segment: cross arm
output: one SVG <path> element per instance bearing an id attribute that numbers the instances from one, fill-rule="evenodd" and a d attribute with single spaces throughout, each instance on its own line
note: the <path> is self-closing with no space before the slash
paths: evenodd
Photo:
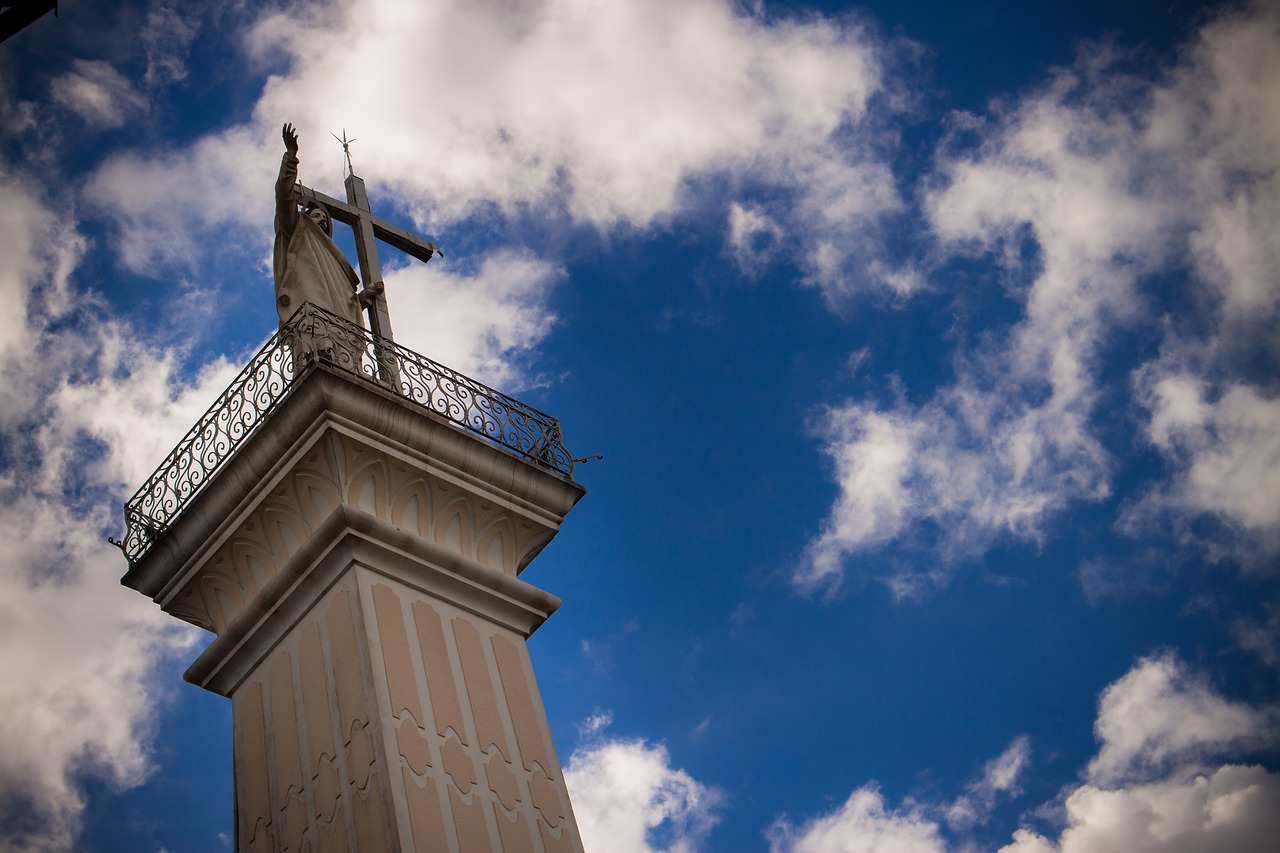
<path id="1" fill-rule="evenodd" d="M 353 227 L 357 227 L 362 214 L 370 218 L 375 238 L 384 242 L 398 250 L 425 263 L 436 254 L 444 255 L 434 242 L 424 240 L 349 203 L 335 198 L 298 183 L 295 188 L 295 193 L 300 203 L 304 205 L 309 200 L 315 200 L 325 205 L 330 211 L 333 219 Z"/>
<path id="2" fill-rule="evenodd" d="M 295 194 L 300 204 L 305 207 L 306 202 L 312 200 L 320 202 L 328 208 L 333 219 L 353 227 L 358 223 L 360 216 L 360 211 L 353 206 L 345 202 L 305 186 L 298 182 L 295 186 Z"/>
<path id="3" fill-rule="evenodd" d="M 416 236 L 378 218 L 373 217 L 373 228 L 375 237 L 402 252 L 424 262 L 429 261 L 434 254 L 443 254 L 433 242 L 423 240 Z"/>

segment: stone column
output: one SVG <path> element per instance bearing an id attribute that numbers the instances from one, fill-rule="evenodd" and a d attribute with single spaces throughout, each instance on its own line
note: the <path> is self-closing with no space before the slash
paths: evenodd
<path id="1" fill-rule="evenodd" d="M 555 534 L 566 513 L 585 492 L 580 486 L 504 452 L 384 390 L 319 365 L 290 395 L 123 579 L 171 613 L 218 635 L 186 673 L 187 680 L 233 700 L 237 850 L 247 851 L 413 851 L 582 853 L 581 842 L 524 641 L 560 605 L 558 599 L 516 577 Z"/>

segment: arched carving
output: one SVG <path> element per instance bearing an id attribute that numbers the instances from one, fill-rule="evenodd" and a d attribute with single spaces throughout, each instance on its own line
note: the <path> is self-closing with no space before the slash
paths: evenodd
<path id="1" fill-rule="evenodd" d="M 394 486 L 391 507 L 390 523 L 403 530 L 409 531 L 425 537 L 432 528 L 432 504 L 426 479 L 420 475 Z"/>
<path id="2" fill-rule="evenodd" d="M 479 560 L 508 575 L 515 576 L 515 530 L 508 515 L 488 518 L 477 535 L 476 555 Z"/>

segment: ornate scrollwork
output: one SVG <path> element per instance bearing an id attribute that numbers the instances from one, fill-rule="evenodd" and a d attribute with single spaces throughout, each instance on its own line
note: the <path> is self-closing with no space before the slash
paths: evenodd
<path id="1" fill-rule="evenodd" d="M 397 344 L 373 336 L 371 332 L 306 302 L 253 358 L 125 505 L 126 533 L 118 544 L 131 564 L 137 562 L 176 519 L 238 447 L 248 440 L 303 376 L 322 363 L 386 388 L 389 375 L 403 397 L 505 450 L 549 470 L 571 478 L 574 460 L 563 445 L 559 420 Z"/>

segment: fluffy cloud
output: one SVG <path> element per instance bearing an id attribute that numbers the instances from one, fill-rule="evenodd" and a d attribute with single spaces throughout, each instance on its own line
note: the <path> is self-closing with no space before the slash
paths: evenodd
<path id="1" fill-rule="evenodd" d="M 1212 853 L 1223 850 L 1259 853 L 1271 850 L 1280 828 L 1280 777 L 1260 767 L 1220 762 L 1258 748 L 1268 748 L 1280 741 L 1275 709 L 1255 707 L 1226 699 L 1170 652 L 1139 659 L 1130 671 L 1102 692 L 1095 729 L 1101 748 L 1083 773 L 1084 781 L 1034 814 L 1059 814 L 1062 828 L 1056 839 L 1027 827 L 1019 828 L 999 853 Z M 798 826 L 781 817 L 767 830 L 771 853 L 942 853 L 977 849 L 967 832 L 988 820 L 997 797 L 1017 795 L 1030 758 L 1030 741 L 1022 735 L 990 761 L 951 804 L 908 799 L 900 808 L 891 808 L 873 782 L 856 789 L 842 806 Z M 953 831 L 949 837 L 942 832 L 943 821 Z"/>
<path id="2" fill-rule="evenodd" d="M 17 321 L 0 324 L 0 368 L 7 372 L 15 370 L 20 359 L 29 351 L 35 337 L 28 315 L 40 312 L 56 315 L 66 310 L 68 275 L 79 260 L 84 244 L 72 225 L 50 210 L 38 185 L 27 176 L 15 173 L 0 163 L 0 187 L 4 191 L 5 204 L 0 206 L 0 298 Z M 6 413 L 20 411 L 24 406 L 22 399 L 0 395 L 0 424 L 4 423 Z"/>
<path id="3" fill-rule="evenodd" d="M 1249 706 L 1223 698 L 1170 652 L 1139 660 L 1130 672 L 1103 691 L 1095 728 L 1102 748 L 1086 770 L 1087 782 L 1066 795 L 1063 807 L 1064 827 L 1057 841 L 1024 827 L 1000 853 L 1119 853 L 1146 851 L 1169 853 L 1206 853 L 1223 850 L 1257 853 L 1272 850 L 1280 827 L 1280 777 L 1258 766 L 1204 763 L 1277 743 L 1276 710 Z"/>
<path id="4" fill-rule="evenodd" d="M 552 328 L 556 319 L 547 306 L 552 289 L 564 277 L 563 269 L 524 251 L 499 250 L 485 257 L 474 270 L 454 272 L 448 259 L 400 268 L 386 277 L 388 300 L 392 307 L 397 342 L 468 375 L 509 392 L 537 380 L 528 373 L 530 352 Z"/>
<path id="5" fill-rule="evenodd" d="M 19 227 L 3 229 L 0 282 L 20 310 L 0 350 L 0 437 L 5 451 L 0 456 L 0 537 L 4 551 L 0 566 L 0 715 L 0 820 L 9 836 L 0 844 L 6 850 L 63 850 L 72 848 L 83 803 L 80 784 L 89 775 L 122 787 L 138 782 L 148 770 L 147 731 L 161 698 L 149 681 L 154 665 L 165 655 L 187 648 L 195 635 L 172 624 L 142 597 L 118 585 L 125 562 L 105 541 L 106 533 L 119 533 L 121 484 L 139 479 L 156 463 L 156 448 L 177 439 L 208 401 L 209 387 L 181 391 L 174 378 L 174 357 L 151 351 L 118 326 L 96 320 L 95 301 L 67 284 L 82 245 L 73 224 L 52 212 L 25 179 L 5 175 L 6 210 L 23 212 Z"/>
<path id="6" fill-rule="evenodd" d="M 424 228 L 436 232 L 468 216 L 494 211 L 566 219 L 605 231 L 664 225 L 687 208 L 701 179 L 724 176 L 746 193 L 763 188 L 778 197 L 774 218 L 790 235 L 789 252 L 833 301 L 867 285 L 909 288 L 911 281 L 879 257 L 878 222 L 901 206 L 870 104 L 884 89 L 882 65 L 892 50 L 854 18 L 763 21 L 722 0 L 622 0 L 604 5 L 567 0 L 411 3 L 400 0 L 349 0 L 267 13 L 246 28 L 247 51 L 263 67 L 289 69 L 267 82 L 251 123 L 205 136 L 185 151 L 123 153 L 104 166 L 90 188 L 101 202 L 127 193 L 121 235 L 126 260 L 135 267 L 187 257 L 195 247 L 174 230 L 170 242 L 150 246 L 138 236 L 174 220 L 211 228 L 232 221 L 269 222 L 261 203 L 278 152 L 277 127 L 288 119 L 302 132 L 304 176 L 316 185 L 339 181 L 341 162 L 327 137 L 330 129 L 351 127 L 360 141 L 354 152 L 358 171 L 396 191 Z"/>
<path id="7" fill-rule="evenodd" d="M 63 850 L 72 848 L 83 803 L 79 785 L 87 775 L 124 787 L 139 783 L 148 773 L 149 728 L 166 692 L 150 680 L 155 666 L 166 656 L 189 649 L 197 634 L 161 614 L 148 600 L 118 585 L 125 566 L 119 552 L 104 541 L 108 533 L 118 535 L 123 522 L 119 506 L 125 489 L 138 485 L 228 380 L 225 363 L 206 370 L 193 385 L 178 381 L 174 354 L 153 351 L 118 329 L 80 326 L 70 333 L 46 333 L 30 359 L 41 366 L 15 387 L 12 373 L 5 377 L 3 392 L 43 401 L 4 427 L 4 440 L 15 456 L 0 469 L 0 540 L 5 543 L 0 569 L 0 701 L 7 711 L 0 721 L 0 822 L 13 832 L 3 850 Z"/>
<path id="8" fill-rule="evenodd" d="M 1085 785 L 1071 793 L 1064 804 L 1068 824 L 1057 843 L 1024 828 L 1015 833 L 1014 842 L 1000 849 L 1000 853 L 1207 853 L 1230 850 L 1234 853 L 1269 853 L 1280 830 L 1280 812 L 1275 808 L 1280 799 L 1280 777 L 1261 768 L 1228 765 L 1203 773 L 1179 774 L 1161 781 L 1113 791 Z"/>
<path id="9" fill-rule="evenodd" d="M 186 16 L 173 5 L 158 1 L 148 11 L 144 26 L 139 36 L 146 54 L 146 69 L 143 79 L 149 89 L 184 80 L 187 75 L 186 62 L 191 43 L 200 28 L 196 18 Z"/>
<path id="10" fill-rule="evenodd" d="M 636 740 L 600 738 L 576 749 L 565 768 L 565 777 L 585 849 L 634 853 L 689 853 L 701 849 L 702 841 L 716 822 L 723 797 L 717 790 L 700 783 L 684 771 L 671 766 L 666 748 Z M 608 723 L 595 718 L 588 723 L 588 731 L 598 732 Z"/>
<path id="11" fill-rule="evenodd" d="M 981 772 L 967 783 L 962 794 L 948 805 L 908 799 L 899 809 L 890 808 L 874 782 L 855 789 L 844 804 L 827 814 L 815 817 L 798 826 L 783 817 L 776 820 L 767 831 L 771 853 L 943 853 L 954 848 L 941 833 L 942 820 L 954 830 L 963 832 L 987 820 L 998 799 L 1020 793 L 1018 783 L 1030 761 L 1030 740 L 1020 735 L 999 755 L 984 764 Z"/>
<path id="12" fill-rule="evenodd" d="M 945 853 L 947 848 L 935 823 L 918 809 L 907 808 L 897 811 L 887 808 L 879 791 L 871 784 L 854 791 L 846 802 L 833 813 L 815 818 L 801 826 L 794 826 L 784 820 L 777 821 L 768 832 L 771 853 Z"/>
<path id="13" fill-rule="evenodd" d="M 1259 7 L 1229 13 L 1206 25 L 1176 66 L 1149 82 L 1124 71 L 1129 57 L 1108 46 L 1087 47 L 1075 68 L 1058 70 L 1046 86 L 986 118 L 956 117 L 957 143 L 941 155 L 925 207 L 943 253 L 984 255 L 1002 262 L 1006 294 L 1021 311 L 1006 333 L 961 350 L 953 361 L 957 380 L 921 404 L 901 402 L 888 408 L 857 402 L 831 408 L 819 425 L 841 493 L 795 577 L 803 584 L 838 581 L 846 556 L 930 525 L 939 529 L 943 551 L 965 555 L 1004 535 L 1037 542 L 1049 521 L 1071 504 L 1108 498 L 1116 464 L 1099 440 L 1095 417 L 1100 399 L 1118 391 L 1100 384 L 1102 361 L 1118 329 L 1141 325 L 1165 336 L 1162 357 L 1136 371 L 1134 404 L 1150 413 L 1149 438 L 1169 463 L 1169 475 L 1127 519 L 1130 529 L 1146 526 L 1160 510 L 1213 514 L 1231 527 L 1280 534 L 1277 391 L 1257 365 L 1277 363 L 1274 330 L 1280 250 L 1273 224 L 1280 198 L 1280 11 Z M 1193 317 L 1155 317 L 1144 288 L 1157 274 L 1189 304 L 1205 307 Z"/>
<path id="14" fill-rule="evenodd" d="M 945 809 L 945 819 L 952 828 L 968 828 L 987 819 L 999 798 L 1003 796 L 1014 796 L 1020 793 L 1019 781 L 1030 762 L 1031 751 L 1029 738 L 1023 735 L 1014 739 L 1000 755 L 985 763 L 981 774 L 967 784 L 963 793 Z"/>
<path id="15" fill-rule="evenodd" d="M 145 101 L 124 76 L 106 61 L 78 59 L 74 61 L 72 69 L 52 81 L 50 85 L 50 95 L 54 102 L 72 111 L 92 129 L 111 129 L 123 126 L 126 121 L 142 113 L 145 108 Z"/>
<path id="16" fill-rule="evenodd" d="M 1148 778 L 1172 768 L 1200 761 L 1212 755 L 1235 754 L 1276 741 L 1276 712 L 1226 700 L 1211 688 L 1204 677 L 1190 672 L 1170 651 L 1140 660 L 1132 670 L 1102 693 L 1095 730 L 1102 747 L 1087 769 L 1088 781 L 1098 784 Z"/>
<path id="17" fill-rule="evenodd" d="M 238 127 L 201 139 L 182 150 L 118 153 L 105 160 L 88 179 L 82 196 L 90 209 L 108 215 L 114 231 L 114 247 L 125 269 L 158 276 L 174 268 L 190 274 L 198 270 L 215 247 L 234 246 L 237 241 L 227 239 L 226 230 L 257 235 L 264 252 L 269 251 L 273 204 L 272 192 L 283 150 L 279 128 Z M 303 180 L 314 181 L 314 174 L 304 174 Z"/>

